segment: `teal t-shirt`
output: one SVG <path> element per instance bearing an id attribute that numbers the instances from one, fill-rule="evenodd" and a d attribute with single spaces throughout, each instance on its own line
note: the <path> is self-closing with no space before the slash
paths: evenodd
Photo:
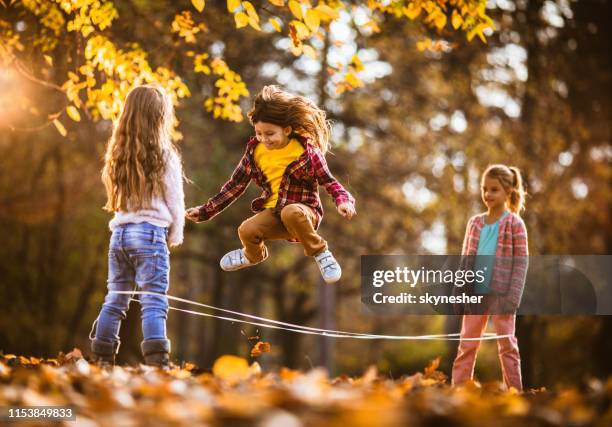
<path id="1" fill-rule="evenodd" d="M 485 224 L 481 230 L 477 251 L 474 269 L 477 270 L 483 270 L 485 279 L 482 283 L 477 283 L 475 287 L 476 294 L 477 293 L 485 294 L 489 292 L 494 263 L 494 257 L 496 253 L 499 230 L 499 224 L 501 220 L 507 216 L 508 212 L 506 210 L 502 215 L 494 224 Z"/>

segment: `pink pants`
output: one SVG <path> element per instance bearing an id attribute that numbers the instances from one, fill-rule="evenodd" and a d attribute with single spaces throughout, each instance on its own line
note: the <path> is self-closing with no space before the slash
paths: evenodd
<path id="1" fill-rule="evenodd" d="M 506 315 L 490 315 L 494 325 L 495 331 L 498 335 L 512 335 L 511 337 L 498 339 L 498 351 L 501 364 L 504 382 L 508 388 L 513 387 L 520 391 L 522 390 L 520 359 L 518 344 L 515 334 L 515 313 Z M 478 350 L 481 340 L 462 340 L 459 345 L 458 352 L 453 364 L 452 373 L 452 382 L 454 386 L 472 379 Z M 485 331 L 489 315 L 463 315 L 461 338 L 480 338 Z"/>

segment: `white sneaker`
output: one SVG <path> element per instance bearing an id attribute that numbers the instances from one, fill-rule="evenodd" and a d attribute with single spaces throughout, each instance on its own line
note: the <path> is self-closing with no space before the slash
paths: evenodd
<path id="1" fill-rule="evenodd" d="M 329 250 L 326 250 L 321 253 L 315 256 L 314 258 L 321 272 L 323 278 L 326 283 L 333 283 L 339 280 L 342 274 L 342 271 L 340 266 L 332 254 Z"/>
<path id="2" fill-rule="evenodd" d="M 246 256 L 243 248 L 239 249 L 233 250 L 227 253 L 221 258 L 220 263 L 220 267 L 225 271 L 235 271 L 243 268 L 252 266 L 258 264 L 264 260 L 254 263 L 250 262 Z"/>

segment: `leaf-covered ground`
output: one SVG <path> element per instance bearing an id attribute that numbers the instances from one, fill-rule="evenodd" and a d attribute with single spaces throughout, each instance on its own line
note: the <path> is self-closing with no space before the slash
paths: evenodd
<path id="1" fill-rule="evenodd" d="M 475 382 L 461 388 L 451 388 L 444 374 L 436 370 L 436 360 L 422 372 L 394 380 L 380 374 L 372 366 L 359 378 L 344 377 L 330 378 L 324 369 L 315 369 L 305 372 L 282 369 L 278 372 L 263 372 L 257 363 L 249 365 L 246 359 L 226 355 L 217 360 L 211 372 L 205 372 L 190 364 L 165 371 L 145 366 L 102 368 L 87 361 L 77 349 L 67 355 L 61 354 L 55 359 L 40 359 L 11 355 L 0 355 L 0 407 L 19 406 L 71 405 L 76 409 L 77 422 L 63 422 L 67 426 L 168 426 L 178 425 L 283 427 L 408 426 L 592 426 L 612 426 L 612 377 L 608 381 L 592 380 L 578 388 L 561 388 L 554 390 L 533 390 L 520 394 L 513 390 L 504 392 L 498 383 L 481 385 Z M 37 425 L 21 422 L 15 425 Z"/>

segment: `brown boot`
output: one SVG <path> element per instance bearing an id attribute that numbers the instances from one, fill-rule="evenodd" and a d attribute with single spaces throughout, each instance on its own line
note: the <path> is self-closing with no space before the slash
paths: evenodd
<path id="1" fill-rule="evenodd" d="M 94 339 L 91 341 L 92 361 L 102 366 L 113 366 L 115 363 L 115 357 L 118 351 L 119 346 L 119 342 L 115 343 L 109 343 L 102 341 L 98 339 Z"/>
<path id="2" fill-rule="evenodd" d="M 160 339 L 158 340 L 149 340 L 141 342 L 141 349 L 145 360 L 145 364 L 162 368 L 169 368 L 170 364 L 170 359 L 169 355 L 171 350 L 171 345 L 169 340 L 165 339 Z"/>

